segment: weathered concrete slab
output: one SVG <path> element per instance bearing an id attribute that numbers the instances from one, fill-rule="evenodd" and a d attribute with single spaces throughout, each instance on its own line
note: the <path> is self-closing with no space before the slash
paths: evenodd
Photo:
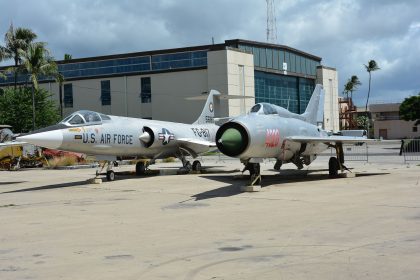
<path id="1" fill-rule="evenodd" d="M 196 174 L 190 175 L 137 177 L 129 172 L 134 166 L 120 167 L 128 173 L 112 182 L 105 181 L 100 185 L 86 184 L 86 180 L 93 177 L 95 170 L 43 170 L 31 169 L 12 172 L 0 172 L 0 279 L 252 279 L 418 279 L 420 272 L 420 167 L 415 165 L 403 166 L 390 163 L 372 164 L 347 163 L 358 176 L 351 179 L 329 179 L 326 156 L 305 171 L 284 170 L 279 173 L 271 171 L 273 162 L 261 165 L 263 191 L 253 193 L 239 192 L 244 180 L 233 180 L 234 174 Z M 230 170 L 243 167 L 238 161 L 227 161 L 225 169 Z M 161 166 L 165 168 L 180 167 L 179 163 Z M 209 163 L 220 167 L 220 162 Z M 285 164 L 284 168 L 294 168 Z"/>

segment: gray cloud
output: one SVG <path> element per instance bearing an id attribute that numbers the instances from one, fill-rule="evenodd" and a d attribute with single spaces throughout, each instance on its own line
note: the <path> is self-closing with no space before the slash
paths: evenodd
<path id="1" fill-rule="evenodd" d="M 39 40 L 46 41 L 56 58 L 62 58 L 65 53 L 71 53 L 75 58 L 119 53 L 207 44 L 211 43 L 212 36 L 218 42 L 228 39 L 240 38 L 259 41 L 265 41 L 266 19 L 265 1 L 182 0 L 140 1 L 119 0 L 88 1 L 80 0 L 66 1 L 48 0 L 30 1 L 18 0 L 14 1 L 0 0 L 0 34 L 4 34 L 12 21 L 15 26 L 29 27 L 39 35 Z M 283 0 L 277 2 L 276 12 L 278 36 L 278 43 L 288 45 L 322 57 L 324 65 L 336 67 L 339 72 L 339 81 L 340 91 L 347 78 L 357 74 L 364 84 L 355 94 L 356 102 L 363 105 L 367 91 L 368 76 L 363 65 L 373 58 L 377 61 L 382 70 L 373 73 L 372 88 L 372 100 L 398 100 L 420 91 L 419 71 L 420 67 L 420 19 L 418 15 L 419 0 L 407 0 L 403 1 L 379 0 L 368 1 L 356 0 L 313 1 L 309 0 Z"/>

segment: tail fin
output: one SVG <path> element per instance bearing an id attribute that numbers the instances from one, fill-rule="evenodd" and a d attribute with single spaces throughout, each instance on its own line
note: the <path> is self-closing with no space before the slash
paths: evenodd
<path id="1" fill-rule="evenodd" d="M 323 87 L 321 84 L 317 84 L 314 90 L 307 107 L 305 111 L 302 115 L 305 119 L 305 121 L 310 123 L 316 125 L 323 122 L 324 100 L 324 92 Z"/>
<path id="2" fill-rule="evenodd" d="M 214 96 L 220 96 L 220 92 L 216 90 L 211 90 L 209 94 L 208 95 L 207 100 L 204 106 L 203 110 L 201 114 L 198 118 L 193 124 L 199 124 L 214 123 Z"/>

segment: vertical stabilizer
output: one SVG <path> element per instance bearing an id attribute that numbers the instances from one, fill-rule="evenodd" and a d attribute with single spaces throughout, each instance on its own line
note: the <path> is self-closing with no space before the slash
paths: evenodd
<path id="1" fill-rule="evenodd" d="M 305 121 L 315 125 L 317 125 L 322 122 L 323 122 L 324 100 L 324 92 L 323 87 L 321 84 L 317 84 L 314 90 L 310 100 L 307 107 L 305 111 L 302 115 L 305 119 Z"/>
<path id="2" fill-rule="evenodd" d="M 208 95 L 207 99 L 201 114 L 198 118 L 193 124 L 199 124 L 214 123 L 214 96 L 218 96 L 221 93 L 216 90 L 211 90 L 209 94 Z"/>

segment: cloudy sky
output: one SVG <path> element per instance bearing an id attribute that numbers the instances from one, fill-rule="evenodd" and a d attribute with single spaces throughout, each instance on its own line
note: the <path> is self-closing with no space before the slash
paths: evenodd
<path id="1" fill-rule="evenodd" d="M 0 34 L 4 34 L 12 21 L 15 26 L 30 28 L 38 34 L 39 40 L 47 42 L 49 48 L 57 59 L 62 59 L 65 52 L 72 54 L 73 58 L 198 45 L 211 43 L 213 36 L 216 43 L 236 38 L 260 41 L 266 41 L 266 0 L 121 0 L 117 1 L 111 0 L 66 0 L 0 0 Z M 333 0 L 275 0 L 275 9 L 278 43 L 290 46 L 322 57 L 324 65 L 337 68 L 339 75 L 339 91 L 342 92 L 343 85 L 351 75 L 357 75 L 363 84 L 354 95 L 358 105 L 364 104 L 367 93 L 368 75 L 363 66 L 371 59 L 376 60 L 382 70 L 373 73 L 372 84 L 372 102 L 400 101 L 405 97 L 420 93 L 420 0 Z"/>

